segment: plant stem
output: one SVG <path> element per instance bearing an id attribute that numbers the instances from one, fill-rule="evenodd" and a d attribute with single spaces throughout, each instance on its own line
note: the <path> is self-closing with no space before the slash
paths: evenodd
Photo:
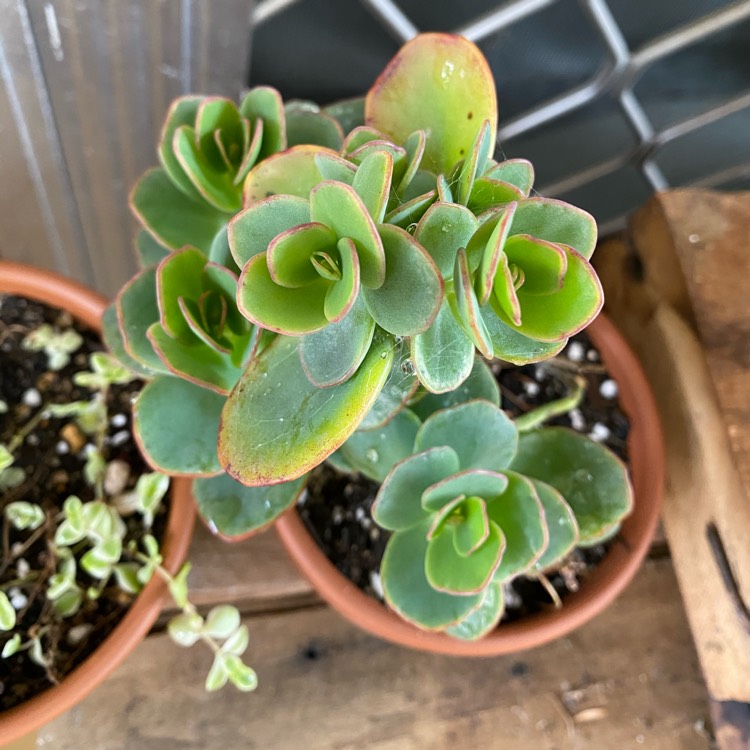
<path id="1" fill-rule="evenodd" d="M 13 437 L 10 441 L 7 446 L 8 451 L 12 454 L 22 443 L 38 424 L 44 416 L 48 405 L 43 405 L 35 415 L 25 423 Z"/>
<path id="2" fill-rule="evenodd" d="M 519 432 L 527 432 L 540 426 L 550 419 L 567 413 L 578 406 L 581 402 L 586 390 L 586 384 L 584 379 L 576 376 L 572 390 L 569 394 L 561 398 L 542 405 L 516 418 L 515 423 Z"/>

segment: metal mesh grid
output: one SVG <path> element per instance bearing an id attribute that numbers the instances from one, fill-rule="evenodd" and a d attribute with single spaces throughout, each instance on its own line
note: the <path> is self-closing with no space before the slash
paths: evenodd
<path id="1" fill-rule="evenodd" d="M 639 83 L 664 60 L 750 19 L 750 0 L 740 0 L 657 33 L 655 37 L 634 43 L 616 16 L 616 0 L 575 0 L 604 49 L 604 61 L 588 79 L 501 122 L 498 132 L 498 144 L 534 135 L 564 120 L 606 106 L 615 109 L 630 131 L 617 152 L 578 169 L 574 168 L 539 186 L 540 194 L 573 200 L 586 188 L 601 185 L 602 190 L 616 188 L 625 192 L 633 209 L 649 190 L 661 190 L 677 184 L 691 184 L 709 187 L 737 185 L 750 176 L 750 161 L 733 163 L 734 154 L 729 154 L 728 163 L 715 170 L 720 161 L 707 158 L 695 174 L 676 179 L 671 177 L 669 166 L 674 144 L 687 143 L 692 135 L 723 121 L 729 123 L 740 113 L 744 116 L 750 112 L 750 81 L 741 82 L 743 90 L 718 103 L 713 98 L 705 97 L 697 111 L 672 121 L 662 122 L 650 114 L 639 91 Z M 537 14 L 562 5 L 564 0 L 512 0 L 455 27 L 453 31 L 481 44 Z M 358 0 L 392 37 L 404 43 L 421 31 L 404 10 L 407 0 Z M 255 7 L 251 26 L 255 34 L 272 18 L 304 0 L 266 0 Z M 626 211 L 605 218 L 600 228 L 603 234 L 620 228 L 626 217 Z M 750 139 L 743 121 L 737 124 L 746 141 Z"/>

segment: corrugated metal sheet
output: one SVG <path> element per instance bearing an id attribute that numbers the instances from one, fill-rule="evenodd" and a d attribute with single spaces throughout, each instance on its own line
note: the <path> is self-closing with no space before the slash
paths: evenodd
<path id="1" fill-rule="evenodd" d="M 244 86 L 250 41 L 248 26 L 253 3 L 247 0 L 0 0 L 0 256 L 60 271 L 111 295 L 136 270 L 132 244 L 134 225 L 127 206 L 127 196 L 139 173 L 156 163 L 155 145 L 162 120 L 171 99 L 187 90 L 237 96 Z"/>

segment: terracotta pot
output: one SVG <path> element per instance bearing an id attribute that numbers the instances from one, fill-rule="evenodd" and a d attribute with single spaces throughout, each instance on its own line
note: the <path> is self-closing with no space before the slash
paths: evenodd
<path id="1" fill-rule="evenodd" d="M 22 704 L 0 714 L 0 743 L 8 743 L 27 735 L 78 703 L 112 672 L 145 637 L 161 611 L 167 590 L 164 582 L 156 575 L 144 588 L 118 625 L 89 658 L 66 677 L 64 681 Z M 76 319 L 97 331 L 101 331 L 101 316 L 108 303 L 105 298 L 81 285 L 57 275 L 19 264 L 0 261 L 0 293 L 9 293 L 35 299 L 70 312 Z M 173 479 L 171 486 L 171 505 L 165 535 L 161 542 L 164 565 L 170 572 L 176 573 L 185 558 L 191 537 L 195 511 L 188 479 Z"/>
<path id="2" fill-rule="evenodd" d="M 628 445 L 632 480 L 635 493 L 634 511 L 623 523 L 618 540 L 577 592 L 565 597 L 563 609 L 536 614 L 512 623 L 500 624 L 495 631 L 479 641 L 461 641 L 440 633 L 421 631 L 363 592 L 342 575 L 325 556 L 308 532 L 296 511 L 285 514 L 276 524 L 277 532 L 291 557 L 323 599 L 346 618 L 367 632 L 397 644 L 429 652 L 465 656 L 488 656 L 506 654 L 538 646 L 568 633 L 602 611 L 628 584 L 648 551 L 657 526 L 664 478 L 664 453 L 657 408 L 648 383 L 637 359 L 612 323 L 601 314 L 587 330 L 619 388 L 619 400 L 631 423 Z"/>

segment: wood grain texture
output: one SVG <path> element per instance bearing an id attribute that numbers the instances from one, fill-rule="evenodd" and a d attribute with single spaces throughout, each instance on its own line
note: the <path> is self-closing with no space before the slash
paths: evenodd
<path id="1" fill-rule="evenodd" d="M 242 542 L 229 544 L 215 537 L 201 524 L 197 523 L 188 556 L 193 565 L 189 580 L 192 602 L 204 609 L 221 603 L 232 602 L 244 612 L 275 611 L 319 602 L 309 583 L 299 574 L 283 548 L 273 530 L 264 531 Z"/>
<path id="2" fill-rule="evenodd" d="M 602 246 L 595 259 L 607 294 L 607 308 L 637 349 L 660 404 L 667 451 L 667 491 L 664 504 L 664 521 L 673 559 L 710 694 L 718 701 L 750 701 L 750 627 L 745 610 L 750 598 L 750 506 L 736 465 L 750 459 L 728 429 L 734 412 L 721 405 L 731 394 L 747 407 L 749 389 L 740 394 L 726 385 L 726 367 L 733 382 L 745 380 L 750 372 L 733 353 L 738 347 L 725 338 L 732 318 L 736 321 L 733 334 L 746 329 L 749 316 L 748 296 L 733 296 L 748 280 L 748 263 L 722 244 L 746 245 L 750 229 L 750 199 L 747 194 L 730 196 L 691 190 L 659 195 L 634 217 L 631 232 Z M 724 571 L 708 536 L 713 526 L 722 541 L 728 563 Z M 710 299 L 705 284 L 719 282 L 726 279 L 724 301 L 716 291 Z M 744 239 L 738 230 L 744 213 Z M 750 337 L 746 337 L 745 351 L 750 350 Z"/>
<path id="3" fill-rule="evenodd" d="M 701 728 L 707 714 L 706 697 L 670 563 L 664 560 L 648 562 L 623 596 L 604 613 L 570 637 L 515 657 L 477 660 L 442 657 L 404 650 L 373 639 L 351 626 L 325 607 L 249 619 L 253 661 L 262 682 L 257 692 L 246 696 L 226 689 L 215 695 L 204 694 L 201 686 L 210 657 L 203 649 L 179 650 L 163 636 L 150 637 L 120 669 L 85 702 L 41 731 L 39 741 L 58 750 L 137 748 L 141 750 L 222 750 L 229 748 L 276 750 L 343 750 L 347 748 L 394 750 L 509 748 L 516 750 L 638 750 L 644 746 L 668 750 L 709 750 L 709 741 Z"/>

